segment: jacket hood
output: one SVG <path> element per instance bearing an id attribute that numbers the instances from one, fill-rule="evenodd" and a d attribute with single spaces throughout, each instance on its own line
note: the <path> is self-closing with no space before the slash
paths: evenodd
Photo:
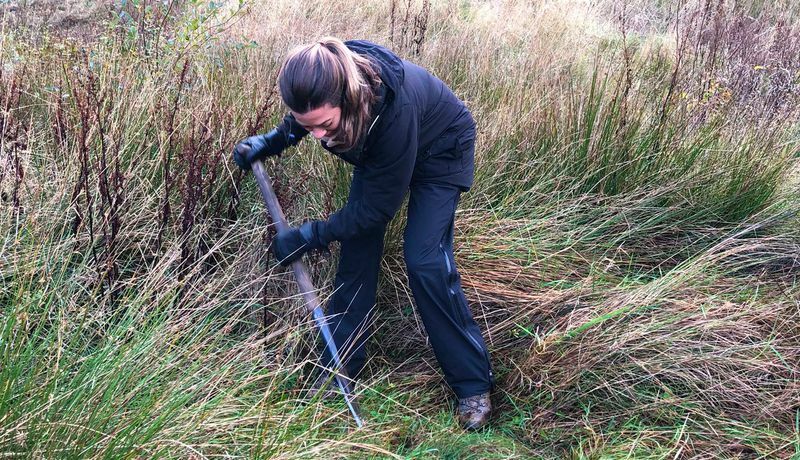
<path id="1" fill-rule="evenodd" d="M 371 42 L 364 40 L 351 40 L 344 43 L 348 48 L 357 53 L 368 56 L 374 62 L 380 66 L 380 75 L 383 82 L 393 93 L 397 94 L 402 86 L 404 78 L 404 70 L 402 60 L 395 54 L 386 48 Z"/>
<path id="2" fill-rule="evenodd" d="M 372 62 L 377 64 L 382 83 L 379 89 L 378 99 L 371 109 L 376 120 L 383 113 L 385 108 L 392 104 L 403 85 L 405 72 L 402 59 L 386 48 L 371 42 L 363 40 L 352 40 L 344 43 L 352 51 L 368 57 Z M 330 146 L 322 140 L 321 145 L 327 150 L 355 165 L 361 164 L 364 158 L 364 151 L 368 136 L 375 122 L 362 137 L 354 147 L 348 150 L 339 150 L 334 146 Z"/>

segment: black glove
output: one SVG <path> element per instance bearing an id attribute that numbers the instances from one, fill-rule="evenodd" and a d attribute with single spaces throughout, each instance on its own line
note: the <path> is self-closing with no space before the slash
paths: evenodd
<path id="1" fill-rule="evenodd" d="M 323 249 L 328 247 L 318 239 L 316 228 L 320 223 L 317 221 L 310 221 L 303 224 L 299 227 L 293 227 L 283 232 L 279 232 L 273 240 L 273 251 L 281 266 L 287 266 L 296 260 L 302 257 L 303 254 L 311 250 L 318 249 Z"/>
<path id="2" fill-rule="evenodd" d="M 286 141 L 283 135 L 276 129 L 274 129 L 267 134 L 252 136 L 247 138 L 237 144 L 233 150 L 233 159 L 240 168 L 246 170 L 251 170 L 251 163 L 257 160 L 263 160 L 268 157 L 280 154 L 286 146 Z"/>

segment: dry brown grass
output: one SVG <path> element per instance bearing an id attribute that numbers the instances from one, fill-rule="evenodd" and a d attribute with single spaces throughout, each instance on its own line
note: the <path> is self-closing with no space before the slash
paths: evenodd
<path id="1" fill-rule="evenodd" d="M 105 43 L 46 42 L 40 48 L 10 35 L 3 40 L 2 106 L 0 293 L 4 337 L 14 337 L 10 370 L 30 366 L 34 371 L 4 377 L 15 390 L 2 400 L 15 424 L 0 428 L 0 446 L 41 456 L 94 441 L 94 456 L 115 455 L 109 441 L 136 423 L 152 427 L 159 412 L 169 413 L 169 424 L 126 452 L 132 455 L 330 456 L 481 457 L 790 458 L 796 451 L 800 353 L 796 177 L 796 81 L 781 76 L 798 72 L 796 23 L 793 9 L 768 6 L 754 19 L 730 3 L 687 2 L 679 11 L 647 2 L 398 2 L 297 4 L 283 0 L 250 5 L 249 13 L 229 20 L 225 32 L 179 38 L 181 22 L 163 30 L 163 39 L 126 40 L 127 28 L 109 31 Z M 281 115 L 273 85 L 278 64 L 289 46 L 328 34 L 379 41 L 433 70 L 467 101 L 479 121 L 478 180 L 457 214 L 457 255 L 465 289 L 494 356 L 499 382 L 495 428 L 477 437 L 462 436 L 449 418 L 448 397 L 408 291 L 400 253 L 402 217 L 391 225 L 383 268 L 369 376 L 363 392 L 371 423 L 366 430 L 345 433 L 346 410 L 332 403 L 306 400 L 304 389 L 313 377 L 315 346 L 291 279 L 268 256 L 270 232 L 252 182 L 227 160 L 234 140 L 266 128 Z M 290 221 L 324 216 L 343 202 L 349 172 L 308 142 L 269 166 Z M 97 405 L 104 395 L 69 382 L 101 373 L 137 405 Z M 328 294 L 336 261 L 314 257 L 309 262 L 322 295 Z M 75 426 L 55 425 L 36 414 L 52 404 Z M 142 400 L 128 383 L 142 380 L 162 399 Z M 169 363 L 149 373 L 140 360 Z M 117 330 L 127 313 L 135 318 L 129 329 Z M 146 29 L 163 16 L 141 16 Z M 133 361 L 127 345 L 145 348 Z M 89 419 L 93 406 L 108 419 Z M 655 129 L 677 134 L 648 137 Z M 16 440 L 38 435 L 30 446 Z"/>

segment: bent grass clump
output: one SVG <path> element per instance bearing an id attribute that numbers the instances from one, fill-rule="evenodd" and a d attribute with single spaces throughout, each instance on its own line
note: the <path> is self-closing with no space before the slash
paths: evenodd
<path id="1" fill-rule="evenodd" d="M 424 1 L 363 4 L 340 0 L 328 5 L 273 1 L 270 9 L 221 6 L 129 4 L 93 38 L 77 41 L 5 28 L 1 36 L 0 235 L 0 450 L 4 455 L 50 457 L 521 458 L 790 458 L 798 452 L 800 342 L 797 276 L 800 250 L 797 190 L 798 25 L 796 8 L 699 1 L 677 9 L 654 2 L 510 2 L 450 4 Z M 269 255 L 270 231 L 254 182 L 228 160 L 234 141 L 266 129 L 282 115 L 273 81 L 281 58 L 289 47 L 323 33 L 388 44 L 441 77 L 468 103 L 479 124 L 476 182 L 457 212 L 456 253 L 466 293 L 493 355 L 498 383 L 493 427 L 479 434 L 460 433 L 408 292 L 401 253 L 402 211 L 389 228 L 367 374 L 360 386 L 367 427 L 354 431 L 343 402 L 306 397 L 317 366 L 316 335 L 290 277 Z M 309 141 L 268 166 L 289 221 L 323 217 L 341 205 L 348 194 L 349 170 Z M 310 269 L 323 298 L 331 292 L 336 249 L 331 259 L 311 257 Z"/>

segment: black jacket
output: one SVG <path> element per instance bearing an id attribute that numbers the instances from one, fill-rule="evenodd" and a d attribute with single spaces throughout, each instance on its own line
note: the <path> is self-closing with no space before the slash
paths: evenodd
<path id="1" fill-rule="evenodd" d="M 400 58 L 387 49 L 373 43 L 359 40 L 345 42 L 346 46 L 354 52 L 366 56 L 378 65 L 382 83 L 380 100 L 373 109 L 374 123 L 358 146 L 347 152 L 335 152 L 322 143 L 323 148 L 354 165 L 364 184 L 362 199 L 350 200 L 344 207 L 316 226 L 317 236 L 323 244 L 353 238 L 368 230 L 387 224 L 397 212 L 410 185 L 415 181 L 427 181 L 453 185 L 465 191 L 472 185 L 475 123 L 466 107 L 443 82 L 421 67 Z M 286 146 L 295 145 L 307 133 L 289 113 L 277 128 L 284 136 Z"/>

